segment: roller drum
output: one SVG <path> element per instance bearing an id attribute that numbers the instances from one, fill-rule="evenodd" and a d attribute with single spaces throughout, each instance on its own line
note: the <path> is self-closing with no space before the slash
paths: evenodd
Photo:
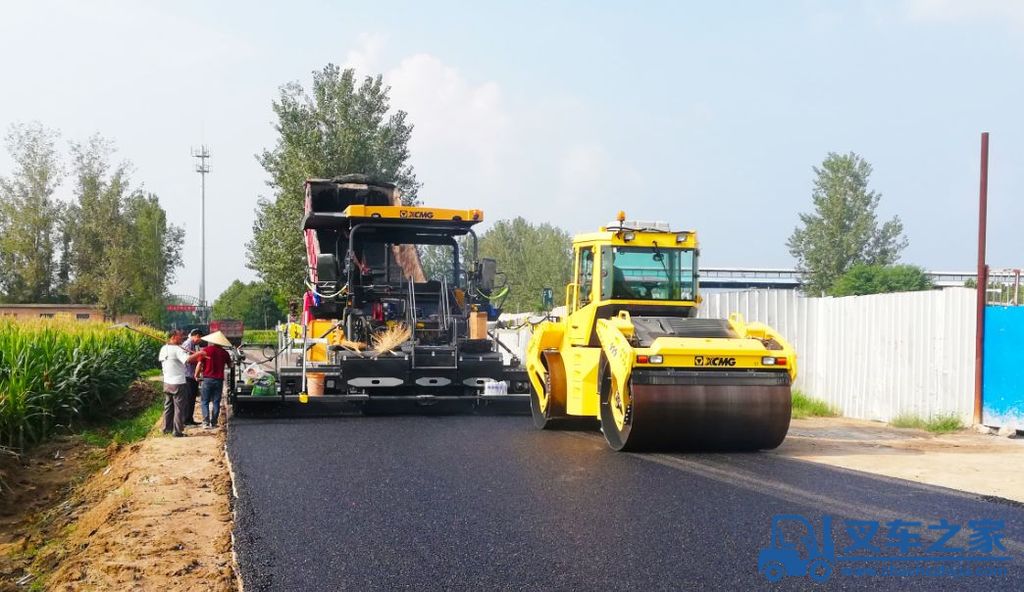
<path id="1" fill-rule="evenodd" d="M 663 376 L 643 377 L 630 383 L 630 403 L 626 421 L 620 429 L 612 417 L 605 398 L 602 407 L 602 424 L 606 438 L 614 449 L 627 451 L 650 450 L 752 450 L 771 449 L 780 445 L 787 434 L 791 416 L 791 389 L 788 378 L 779 375 L 693 372 Z"/>

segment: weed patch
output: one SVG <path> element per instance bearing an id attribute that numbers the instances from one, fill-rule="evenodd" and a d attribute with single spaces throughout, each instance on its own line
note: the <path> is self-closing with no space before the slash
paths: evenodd
<path id="1" fill-rule="evenodd" d="M 105 448 L 112 444 L 123 445 L 129 444 L 142 439 L 153 429 L 155 424 L 162 415 L 163 402 L 160 398 L 153 402 L 140 414 L 134 417 L 114 421 L 109 424 L 84 431 L 81 436 L 86 442 L 92 445 Z"/>
<path id="2" fill-rule="evenodd" d="M 821 400 L 810 397 L 798 390 L 792 391 L 792 418 L 799 419 L 809 417 L 835 417 L 839 415 L 838 411 L 826 402 Z"/>
<path id="3" fill-rule="evenodd" d="M 907 414 L 902 414 L 892 419 L 890 423 L 891 426 L 899 428 L 909 428 L 920 429 L 935 433 L 949 433 L 957 431 L 964 427 L 961 421 L 957 416 L 951 415 L 937 415 L 929 419 L 925 419 L 915 415 Z"/>

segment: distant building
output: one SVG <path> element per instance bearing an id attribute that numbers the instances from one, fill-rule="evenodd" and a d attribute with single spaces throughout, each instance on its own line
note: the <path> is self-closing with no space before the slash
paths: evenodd
<path id="1" fill-rule="evenodd" d="M 106 315 L 102 307 L 98 305 L 74 304 L 0 304 L 0 318 L 8 318 L 13 317 L 19 319 L 50 318 L 58 316 L 67 316 L 81 321 L 122 322 L 133 324 L 139 324 L 143 321 L 140 315 L 132 313 L 123 314 L 115 318 Z"/>

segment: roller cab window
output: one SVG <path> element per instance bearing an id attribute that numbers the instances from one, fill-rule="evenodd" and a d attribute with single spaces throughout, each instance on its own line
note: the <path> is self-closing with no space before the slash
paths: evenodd
<path id="1" fill-rule="evenodd" d="M 577 273 L 576 282 L 578 286 L 578 302 L 577 309 L 589 304 L 591 300 L 593 287 L 594 265 L 594 251 L 593 247 L 585 247 L 578 250 Z"/>
<path id="2" fill-rule="evenodd" d="M 623 300 L 688 301 L 695 299 L 695 272 L 696 262 L 693 249 L 608 246 L 602 248 L 602 300 L 619 299 Z"/>

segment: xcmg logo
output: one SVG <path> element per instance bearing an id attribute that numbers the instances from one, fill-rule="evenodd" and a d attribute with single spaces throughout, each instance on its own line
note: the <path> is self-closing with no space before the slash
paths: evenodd
<path id="1" fill-rule="evenodd" d="M 736 365 L 736 358 L 732 357 L 708 357 L 697 355 L 694 359 L 694 366 L 721 367 L 732 367 Z"/>
<path id="2" fill-rule="evenodd" d="M 418 211 L 400 210 L 400 218 L 427 219 L 431 219 L 434 217 L 434 213 L 429 211 Z"/>

